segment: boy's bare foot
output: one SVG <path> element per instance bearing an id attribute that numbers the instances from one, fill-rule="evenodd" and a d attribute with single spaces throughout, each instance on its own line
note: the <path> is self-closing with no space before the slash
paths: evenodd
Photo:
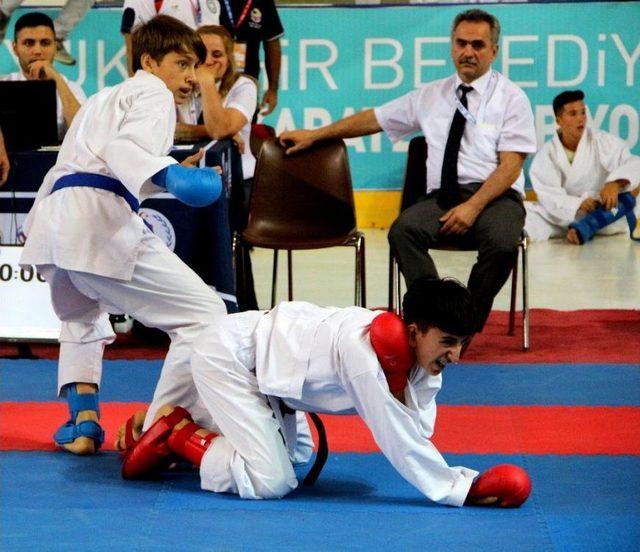
<path id="1" fill-rule="evenodd" d="M 59 446 L 72 453 L 78 455 L 89 455 L 94 454 L 97 450 L 96 442 L 92 438 L 81 436 L 76 438 L 73 442 L 61 444 Z M 76 425 L 85 421 L 94 421 L 99 425 L 98 413 L 94 410 L 83 410 L 78 412 L 75 421 Z M 84 383 L 80 382 L 74 384 L 77 393 L 81 395 L 84 394 L 96 394 L 98 390 L 97 385 L 90 383 Z"/>
<path id="2" fill-rule="evenodd" d="M 144 422 L 146 416 L 147 410 L 143 409 L 133 414 L 130 419 L 131 421 L 131 431 L 133 440 L 138 441 L 141 435 Z M 119 427 L 116 440 L 115 440 L 114 445 L 115 449 L 121 452 L 127 450 L 127 442 L 126 435 L 128 420 Z"/>
<path id="3" fill-rule="evenodd" d="M 131 431 L 133 440 L 137 442 L 140 438 L 147 411 L 146 409 L 137 412 L 130 418 L 131 422 Z M 119 427 L 117 437 L 114 443 L 115 449 L 122 452 L 127 450 L 126 437 L 127 427 L 128 420 Z M 155 417 L 154 422 L 164 416 L 169 416 L 174 410 L 176 408 L 170 405 L 165 405 L 158 410 Z M 180 429 L 190 421 L 187 417 L 178 423 L 175 427 L 175 429 Z"/>
<path id="4" fill-rule="evenodd" d="M 82 437 L 82 436 L 75 439 L 73 442 L 60 445 L 65 449 L 77 455 L 90 455 L 96 453 L 96 446 L 94 440 L 88 437 Z M 83 411 L 80 411 L 77 416 L 75 421 L 76 425 L 81 422 L 86 421 L 94 421 L 98 423 L 98 417 L 96 412 L 92 410 L 87 410 Z"/>
<path id="5" fill-rule="evenodd" d="M 566 237 L 567 241 L 574 245 L 581 245 L 577 232 L 575 229 L 572 228 L 568 230 Z"/>

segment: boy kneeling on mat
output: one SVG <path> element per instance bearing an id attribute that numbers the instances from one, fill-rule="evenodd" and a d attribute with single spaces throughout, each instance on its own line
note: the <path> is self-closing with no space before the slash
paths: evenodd
<path id="1" fill-rule="evenodd" d="M 434 431 L 436 407 L 435 398 L 442 384 L 442 372 L 448 363 L 457 363 L 464 340 L 475 330 L 475 315 L 469 291 L 456 281 L 423 278 L 414 283 L 403 298 L 404 321 L 395 314 L 356 307 L 323 308 L 302 302 L 283 303 L 268 313 L 253 311 L 230 315 L 205 330 L 195 342 L 191 362 L 196 392 L 221 432 L 217 434 L 195 424 L 187 409 L 168 407 L 157 413 L 162 415 L 125 454 L 122 473 L 129 480 L 156 474 L 179 456 L 198 466 L 203 490 L 234 493 L 244 498 L 281 498 L 296 488 L 298 484 L 292 465 L 297 438 L 295 411 L 347 414 L 358 413 L 370 429 L 379 448 L 400 474 L 430 499 L 443 505 L 461 506 L 466 503 L 498 503 L 503 506 L 519 506 L 530 493 L 530 481 L 525 471 L 513 465 L 496 466 L 478 477 L 478 472 L 464 467 L 450 467 L 429 439 Z"/>

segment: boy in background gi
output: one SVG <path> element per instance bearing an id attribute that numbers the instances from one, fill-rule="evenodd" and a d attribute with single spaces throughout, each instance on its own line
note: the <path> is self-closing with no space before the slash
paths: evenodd
<path id="1" fill-rule="evenodd" d="M 151 195 L 168 190 L 190 206 L 204 206 L 216 200 L 221 190 L 220 178 L 214 170 L 193 168 L 203 153 L 193 156 L 180 165 L 168 155 L 172 146 L 176 117 L 176 105 L 186 101 L 194 87 L 196 65 L 204 59 L 204 48 L 199 36 L 185 25 L 168 16 L 158 16 L 132 33 L 136 75 L 119 85 L 104 89 L 89 99 L 75 117 L 60 150 L 56 164 L 46 176 L 24 226 L 27 239 L 21 262 L 35 265 L 50 285 L 53 308 L 62 322 L 58 376 L 58 393 L 67 398 L 72 416 L 53 436 L 57 444 L 78 455 L 95 453 L 105 436 L 99 424 L 98 388 L 101 380 L 103 349 L 115 339 L 107 312 L 127 312 L 144 324 L 168 332 L 171 342 L 149 412 L 151 422 L 158 406 L 169 403 L 195 409 L 189 360 L 194 337 L 227 312 L 221 299 L 147 228 L 137 213 L 139 202 Z"/>
<path id="2" fill-rule="evenodd" d="M 527 213 L 525 229 L 532 240 L 543 241 L 551 238 L 564 237 L 572 244 L 579 245 L 587 241 L 595 234 L 608 235 L 625 232 L 628 225 L 621 218 L 625 215 L 633 216 L 640 179 L 640 157 L 631 154 L 628 146 L 618 137 L 598 129 L 588 127 L 584 93 L 580 90 L 568 90 L 557 95 L 552 102 L 558 127 L 557 131 L 535 156 L 530 169 L 531 182 L 538 201 L 525 203 Z M 635 221 L 630 229 L 635 231 Z"/>
<path id="3" fill-rule="evenodd" d="M 173 453 L 199 466 L 202 489 L 239 494 L 242 498 L 282 498 L 299 485 L 292 466 L 297 439 L 295 410 L 336 414 L 359 414 L 371 431 L 379 448 L 400 474 L 434 502 L 460 507 L 466 502 L 479 503 L 499 502 L 504 506 L 519 506 L 530 494 L 530 480 L 522 468 L 506 465 L 494 467 L 477 479 L 478 472 L 464 467 L 450 467 L 430 440 L 435 427 L 436 395 L 442 385 L 442 372 L 448 363 L 457 363 L 463 343 L 474 330 L 475 313 L 470 292 L 456 281 L 421 278 L 412 284 L 403 301 L 404 321 L 394 314 L 355 307 L 323 308 L 302 302 L 283 303 L 267 313 L 252 311 L 227 316 L 205 330 L 196 340 L 191 361 L 195 388 L 221 434 L 216 434 L 195 424 L 186 409 L 167 407 L 157 412 L 161 416 L 126 454 L 122 467 L 124 478 L 141 478 L 167 465 Z"/>

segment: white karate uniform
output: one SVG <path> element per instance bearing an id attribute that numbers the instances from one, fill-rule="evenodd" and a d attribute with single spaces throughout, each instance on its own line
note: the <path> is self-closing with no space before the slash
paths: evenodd
<path id="1" fill-rule="evenodd" d="M 56 103 L 58 136 L 59 140 L 63 140 L 64 137 L 67 130 L 66 122 L 65 122 L 62 102 L 59 94 L 56 94 L 57 104 Z M 78 102 L 82 105 L 86 102 L 86 96 L 82 88 L 77 83 L 70 81 L 63 75 L 61 75 Z M 0 81 L 26 81 L 27 79 L 25 75 L 21 72 L 15 72 L 4 75 L 0 75 Z"/>
<path id="2" fill-rule="evenodd" d="M 193 377 L 198 393 L 222 432 L 205 452 L 200 469 L 201 485 L 204 490 L 236 493 L 245 498 L 279 498 L 296 488 L 297 481 L 289 459 L 296 440 L 296 417 L 283 414 L 278 407 L 280 400 L 292 409 L 337 414 L 358 413 L 368 426 L 382 452 L 403 477 L 433 501 L 461 507 L 477 472 L 463 467 L 449 467 L 430 440 L 434 429 L 436 410 L 435 397 L 441 386 L 442 376 L 430 376 L 420 365 L 413 368 L 405 392 L 405 406 L 393 397 L 370 341 L 368 332 L 371 321 L 380 313 L 360 308 L 323 308 L 302 302 L 283 303 L 268 313 L 252 311 L 228 316 L 203 332 L 194 345 L 192 360 Z"/>
<path id="3" fill-rule="evenodd" d="M 244 76 L 240 76 L 235 82 L 227 94 L 222 100 L 222 105 L 226 108 L 232 108 L 237 110 L 245 116 L 247 122 L 242 128 L 239 133 L 245 144 L 245 150 L 241 157 L 244 180 L 254 177 L 256 161 L 249 147 L 250 143 L 251 123 L 257 104 L 257 87 L 254 81 Z M 193 94 L 188 102 L 178 106 L 178 118 L 179 122 L 196 125 L 202 113 L 202 102 L 199 94 Z"/>
<path id="4" fill-rule="evenodd" d="M 583 217 L 586 213 L 578 212 L 582 202 L 589 197 L 599 199 L 601 191 L 605 183 L 619 179 L 626 179 L 631 182 L 627 189 L 634 189 L 640 181 L 640 157 L 631 154 L 625 143 L 618 138 L 604 131 L 585 128 L 571 164 L 557 132 L 535 156 L 530 169 L 530 175 L 532 186 L 537 195 L 537 202 L 525 202 L 527 213 L 525 228 L 532 240 L 545 240 L 555 237 L 564 237 L 571 222 Z M 600 230 L 597 234 L 611 234 L 628 232 L 627 220 L 623 218 Z"/>
<path id="5" fill-rule="evenodd" d="M 75 173 L 92 173 L 118 179 L 138 201 L 165 189 L 155 186 L 149 179 L 156 173 L 176 161 L 167 155 L 172 145 L 175 126 L 175 107 L 172 95 L 160 78 L 139 70 L 135 76 L 116 86 L 104 89 L 90 98 L 76 115 L 60 150 L 56 164 L 46 176 L 23 227 L 27 238 L 21 262 L 36 265 L 50 285 L 54 310 L 62 322 L 58 380 L 59 392 L 65 384 L 75 382 L 100 383 L 103 347 L 115 338 L 108 319 L 108 312 L 127 312 L 145 325 L 162 329 L 170 335 L 171 343 L 149 413 L 149 421 L 159 406 L 173 404 L 195 409 L 189 359 L 192 342 L 201 330 L 226 312 L 223 301 L 151 231 L 123 198 L 109 191 L 88 187 L 69 187 L 50 193 L 54 183 L 63 176 Z"/>
<path id="6" fill-rule="evenodd" d="M 123 10 L 129 8 L 134 10 L 135 15 L 133 27 L 147 22 L 157 15 L 167 15 L 179 20 L 187 25 L 194 30 L 203 25 L 219 25 L 220 11 L 220 3 L 216 0 L 165 0 L 161 3 L 160 8 L 156 11 L 156 4 L 154 0 L 124 0 Z"/>

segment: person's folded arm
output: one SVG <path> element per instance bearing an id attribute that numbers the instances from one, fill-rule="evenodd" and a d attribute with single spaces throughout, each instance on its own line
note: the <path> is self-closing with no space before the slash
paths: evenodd
<path id="1" fill-rule="evenodd" d="M 517 179 L 521 172 L 523 163 L 526 158 L 526 153 L 502 151 L 498 153 L 499 159 L 498 165 L 472 197 L 466 201 L 452 208 L 440 219 L 443 223 L 440 231 L 445 234 L 464 234 L 471 228 L 480 214 L 490 202 L 499 197 L 507 191 Z"/>
<path id="2" fill-rule="evenodd" d="M 366 135 L 374 134 L 381 131 L 382 129 L 376 117 L 373 109 L 369 109 L 350 116 L 324 127 L 312 130 L 307 130 L 303 129 L 283 132 L 278 138 L 279 142 L 286 148 L 286 153 L 290 154 L 307 148 L 317 141 L 336 138 L 342 139 Z"/>
<path id="3" fill-rule="evenodd" d="M 223 100 L 219 93 L 211 71 L 202 66 L 195 70 L 200 90 L 204 123 L 207 132 L 210 137 L 217 140 L 233 137 L 247 124 L 251 117 L 246 114 L 255 112 L 257 101 L 257 88 L 254 82 L 247 78 L 241 83 L 234 85 L 236 89 L 232 88 L 227 99 L 227 106 L 223 105 Z M 238 94 L 237 89 L 241 89 Z"/>

